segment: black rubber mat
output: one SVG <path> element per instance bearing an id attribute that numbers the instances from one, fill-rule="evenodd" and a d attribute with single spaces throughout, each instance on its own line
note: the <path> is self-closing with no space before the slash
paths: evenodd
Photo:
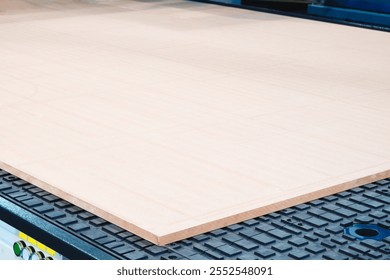
<path id="1" fill-rule="evenodd" d="M 359 259 L 390 259 L 390 179 L 382 180 L 317 200 L 236 224 L 164 246 L 157 246 L 133 234 L 16 177 L 0 169 L 0 196 L 16 206 L 16 213 L 20 209 L 34 215 L 40 222 L 44 221 L 52 226 L 63 236 L 71 236 L 83 241 L 80 246 L 87 244 L 113 258 L 137 260 L 142 259 L 159 260 L 198 259 L 221 260 L 226 259 L 243 260 L 272 259 L 319 259 L 336 260 Z M 28 223 L 34 223 L 30 218 L 23 219 L 23 215 L 19 215 L 18 223 L 27 223 L 23 228 L 28 228 Z M 62 243 L 58 248 L 51 247 L 60 253 L 66 249 Z M 69 259 L 81 257 L 75 255 L 62 253 Z M 18 229 L 19 224 L 10 224 Z M 85 247 L 79 250 L 85 252 Z"/>

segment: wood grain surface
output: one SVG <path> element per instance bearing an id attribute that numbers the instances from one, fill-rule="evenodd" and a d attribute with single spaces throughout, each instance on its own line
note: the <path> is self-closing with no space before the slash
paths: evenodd
<path id="1" fill-rule="evenodd" d="M 187 1 L 85 1 L 19 1 L 0 1 L 0 167 L 36 185 L 157 244 L 168 243 L 390 176 L 390 37 L 388 33 Z"/>

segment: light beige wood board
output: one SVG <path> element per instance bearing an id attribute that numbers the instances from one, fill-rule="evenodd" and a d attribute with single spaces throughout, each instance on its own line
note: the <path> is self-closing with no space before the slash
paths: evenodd
<path id="1" fill-rule="evenodd" d="M 0 13 L 0 167 L 157 244 L 164 244 L 390 176 L 390 37 L 388 33 L 185 1 L 138 2 L 134 1 L 112 1 L 99 5 L 70 1 L 50 1 L 51 6 L 39 5 L 19 11 L 12 9 Z"/>

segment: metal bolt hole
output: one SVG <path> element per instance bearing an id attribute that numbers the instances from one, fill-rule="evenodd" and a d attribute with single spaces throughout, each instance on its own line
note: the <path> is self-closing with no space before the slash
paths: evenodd
<path id="1" fill-rule="evenodd" d="M 378 235 L 380 233 L 377 230 L 365 228 L 360 229 L 356 230 L 356 234 L 357 234 L 364 237 L 373 237 Z"/>

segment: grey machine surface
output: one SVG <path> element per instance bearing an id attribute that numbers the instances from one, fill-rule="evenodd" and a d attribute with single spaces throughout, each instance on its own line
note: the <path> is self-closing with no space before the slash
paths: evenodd
<path id="1" fill-rule="evenodd" d="M 353 259 L 390 259 L 390 178 L 372 183 L 263 216 L 252 219 L 164 246 L 157 246 L 68 202 L 57 197 L 0 169 L 0 258 L 11 259 L 99 259 L 164 260 L 205 259 L 209 260 L 306 259 L 340 260 Z"/>

